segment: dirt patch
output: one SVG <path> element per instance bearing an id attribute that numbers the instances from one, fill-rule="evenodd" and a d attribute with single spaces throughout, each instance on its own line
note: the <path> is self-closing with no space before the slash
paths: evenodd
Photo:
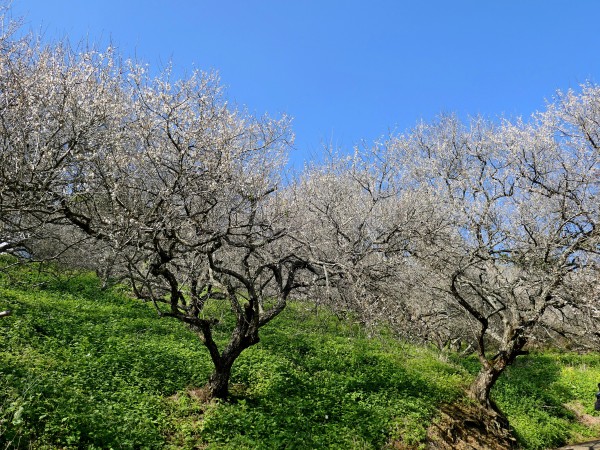
<path id="1" fill-rule="evenodd" d="M 573 402 L 569 403 L 563 404 L 563 407 L 572 412 L 576 417 L 577 421 L 587 427 L 598 429 L 600 433 L 600 417 L 595 416 L 585 413 L 585 407 L 579 402 Z"/>
<path id="2" fill-rule="evenodd" d="M 577 444 L 574 444 L 563 447 L 554 450 L 600 450 L 600 440 L 596 440 L 594 441 L 589 441 Z"/>
<path id="3" fill-rule="evenodd" d="M 517 442 L 506 425 L 506 421 L 475 404 L 465 402 L 443 406 L 438 417 L 428 429 L 427 438 L 427 448 L 439 450 L 478 450 L 482 449 L 493 450 L 517 449 Z"/>
<path id="4" fill-rule="evenodd" d="M 189 388 L 186 392 L 189 397 L 197 401 L 202 404 L 209 403 L 211 400 L 211 395 L 208 386 L 197 388 Z"/>
<path id="5" fill-rule="evenodd" d="M 199 404 L 206 404 L 211 402 L 210 392 L 207 386 L 203 387 L 197 388 L 188 388 L 182 393 L 176 393 L 166 399 L 171 403 L 176 403 L 181 401 L 183 397 L 187 397 L 193 400 Z"/>
<path id="6" fill-rule="evenodd" d="M 177 393 L 168 398 L 171 401 L 175 402 L 181 399 L 181 395 L 185 395 L 199 404 L 209 404 L 217 401 L 211 397 L 208 385 L 200 387 L 190 387 L 186 389 L 184 393 Z M 243 398 L 247 393 L 247 388 L 245 384 L 235 383 L 229 387 L 230 395 L 228 401 L 235 403 L 238 398 Z"/>

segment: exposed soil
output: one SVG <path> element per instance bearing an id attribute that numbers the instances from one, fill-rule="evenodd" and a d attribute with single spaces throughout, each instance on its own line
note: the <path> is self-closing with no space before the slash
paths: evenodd
<path id="1" fill-rule="evenodd" d="M 446 450 L 478 450 L 482 449 L 495 450 L 517 449 L 517 443 L 507 426 L 506 421 L 477 405 L 467 402 L 443 406 L 439 416 L 429 428 L 427 435 L 427 449 Z"/>
<path id="2" fill-rule="evenodd" d="M 573 413 L 574 413 L 578 421 L 579 422 L 587 427 L 596 428 L 600 432 L 600 417 L 590 415 L 585 413 L 585 408 L 581 403 L 575 402 L 563 404 L 564 407 Z"/>
<path id="3" fill-rule="evenodd" d="M 585 413 L 585 407 L 578 402 L 567 403 L 562 405 L 574 414 L 579 422 L 585 426 L 596 430 L 598 435 L 600 436 L 600 417 L 595 416 Z M 588 441 L 565 446 L 556 450 L 585 450 L 600 449 L 600 440 L 595 440 L 593 441 Z M 584 437 L 581 437 L 580 441 L 584 441 Z M 578 440 L 576 435 L 574 440 Z"/>
<path id="4" fill-rule="evenodd" d="M 555 450 L 600 450 L 600 440 L 595 440 L 597 441 L 589 441 L 584 443 L 568 445 Z"/>
<path id="5" fill-rule="evenodd" d="M 211 399 L 211 394 L 208 385 L 200 388 L 189 388 L 186 393 L 191 398 L 197 401 L 202 404 L 210 403 Z"/>

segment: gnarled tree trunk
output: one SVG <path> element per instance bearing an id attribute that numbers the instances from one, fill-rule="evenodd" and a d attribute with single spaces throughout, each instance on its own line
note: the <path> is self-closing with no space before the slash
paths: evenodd
<path id="1" fill-rule="evenodd" d="M 215 368 L 207 383 L 207 387 L 209 391 L 210 398 L 214 398 L 226 400 L 229 394 L 229 383 L 232 366 L 242 352 L 246 349 L 259 342 L 258 323 L 258 318 L 256 315 L 257 303 L 252 301 L 253 306 L 245 309 L 244 313 L 237 316 L 237 324 L 232 334 L 230 341 L 220 354 L 211 334 L 206 332 L 203 333 L 203 340 L 209 351 Z"/>
<path id="2" fill-rule="evenodd" d="M 469 388 L 468 393 L 469 397 L 474 400 L 488 411 L 500 414 L 500 412 L 498 408 L 491 398 L 491 390 L 501 374 L 507 366 L 501 363 L 491 365 L 484 365 L 479 372 Z"/>
<path id="3" fill-rule="evenodd" d="M 231 372 L 231 365 L 226 366 L 216 367 L 209 379 L 207 385 L 211 398 L 215 398 L 219 399 L 226 400 L 229 394 L 229 383 Z"/>
<path id="4" fill-rule="evenodd" d="M 482 367 L 472 383 L 468 391 L 469 397 L 474 400 L 491 414 L 496 417 L 499 424 L 502 428 L 508 429 L 508 421 L 491 398 L 491 390 L 501 375 L 509 365 L 513 363 L 517 356 L 528 353 L 522 350 L 528 340 L 523 336 L 521 329 L 507 333 L 507 341 L 503 347 L 495 356 L 490 359 L 486 358 L 482 347 L 478 357 L 482 363 Z"/>
<path id="5" fill-rule="evenodd" d="M 469 388 L 468 395 L 472 399 L 485 411 L 487 427 L 490 428 L 487 432 L 508 437 L 512 435 L 508 420 L 491 398 L 491 390 L 502 373 L 508 365 L 506 361 L 500 360 L 494 364 L 484 365 Z"/>

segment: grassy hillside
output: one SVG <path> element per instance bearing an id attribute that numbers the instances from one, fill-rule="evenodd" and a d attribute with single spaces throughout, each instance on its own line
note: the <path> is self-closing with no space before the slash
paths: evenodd
<path id="1" fill-rule="evenodd" d="M 117 289 L 101 292 L 97 278 L 88 274 L 51 276 L 29 268 L 0 278 L 0 309 L 13 308 L 13 315 L 0 321 L 0 448 L 220 448 L 241 449 L 311 448 L 374 449 L 403 443 L 417 448 L 441 404 L 459 400 L 476 367 L 472 360 L 460 365 L 427 349 L 398 342 L 385 336 L 370 339 L 359 326 L 344 323 L 321 310 L 317 316 L 307 304 L 293 304 L 286 312 L 263 330 L 261 343 L 243 353 L 234 367 L 233 380 L 234 403 L 202 403 L 202 388 L 211 370 L 208 355 L 196 336 L 175 320 L 159 319 L 151 306 L 129 298 Z M 546 448 L 563 442 L 570 437 L 591 436 L 595 431 L 578 423 L 576 414 L 592 413 L 594 388 L 600 379 L 600 359 L 597 355 L 543 354 L 526 357 L 501 380 L 495 398 L 508 415 L 524 448 Z"/>

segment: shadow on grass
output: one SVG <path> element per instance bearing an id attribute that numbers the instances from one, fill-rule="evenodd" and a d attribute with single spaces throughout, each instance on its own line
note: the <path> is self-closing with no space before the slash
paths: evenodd
<path id="1" fill-rule="evenodd" d="M 493 390 L 492 395 L 498 405 L 507 416 L 521 445 L 525 448 L 534 449 L 543 449 L 561 446 L 574 434 L 585 434 L 590 431 L 579 423 L 576 415 L 572 409 L 565 406 L 573 402 L 581 402 L 586 389 L 584 386 L 588 383 L 590 407 L 593 403 L 593 396 L 595 385 L 576 375 L 570 380 L 565 377 L 564 370 L 567 365 L 560 353 L 532 353 L 520 358 L 504 373 Z"/>
<path id="2" fill-rule="evenodd" d="M 324 314 L 317 319 L 300 305 L 292 306 L 261 331 L 261 342 L 243 353 L 232 369 L 236 402 L 204 405 L 177 404 L 169 399 L 205 384 L 211 367 L 208 355 L 196 336 L 176 321 L 159 320 L 150 306 L 126 298 L 116 291 L 101 291 L 99 281 L 92 275 L 41 280 L 41 275 L 24 273 L 19 287 L 3 286 L 17 312 L 7 322 L 0 322 L 0 336 L 6 347 L 0 365 L 4 378 L 0 384 L 0 402 L 17 407 L 4 422 L 13 434 L 25 430 L 41 443 L 57 447 L 101 445 L 128 448 L 156 448 L 164 437 L 186 449 L 211 443 L 230 448 L 379 448 L 396 439 L 413 445 L 425 438 L 426 428 L 440 403 L 449 402 L 459 395 L 458 368 L 442 363 L 433 353 L 367 338 L 359 329 Z M 25 288 L 27 279 L 35 276 L 35 288 Z"/>
<path id="3" fill-rule="evenodd" d="M 231 448 L 381 448 L 388 442 L 402 438 L 407 443 L 415 444 L 424 439 L 427 427 L 439 404 L 454 399 L 459 391 L 456 385 L 441 383 L 435 377 L 439 374 L 421 373 L 424 366 L 410 367 L 415 360 L 436 359 L 433 354 L 409 356 L 399 344 L 395 352 L 385 349 L 375 340 L 360 336 L 335 332 L 329 327 L 291 309 L 279 321 L 264 329 L 260 344 L 244 352 L 234 366 L 233 383 L 244 388 L 233 404 L 222 404 L 207 411 L 203 418 L 201 434 L 209 443 L 226 443 Z M 439 362 L 431 363 L 432 372 Z"/>

